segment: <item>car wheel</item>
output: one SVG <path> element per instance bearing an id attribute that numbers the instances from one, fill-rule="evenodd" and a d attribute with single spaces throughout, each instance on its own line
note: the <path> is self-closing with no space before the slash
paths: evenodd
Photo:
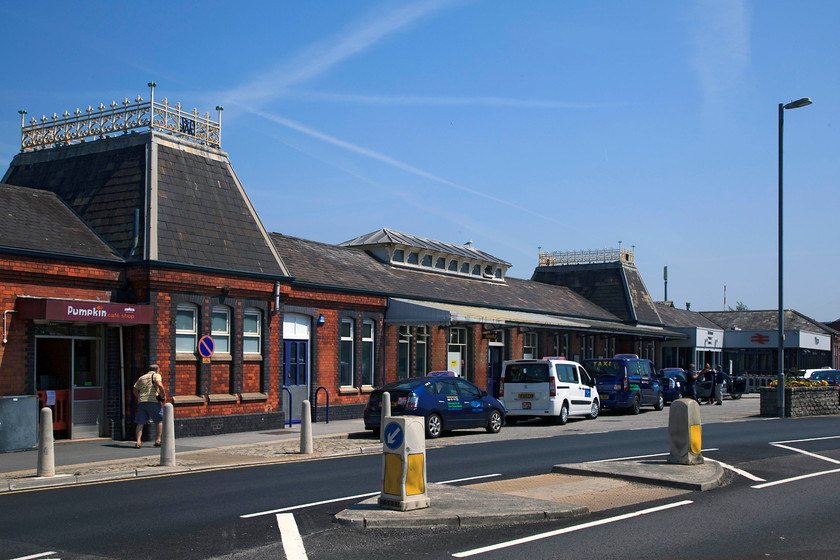
<path id="1" fill-rule="evenodd" d="M 737 400 L 741 398 L 743 396 L 740 394 L 732 394 L 730 395 L 733 400 Z"/>
<path id="2" fill-rule="evenodd" d="M 499 410 L 491 411 L 488 423 L 485 429 L 489 433 L 497 433 L 501 430 L 502 422 L 502 416 Z"/>
<path id="3" fill-rule="evenodd" d="M 564 425 L 568 422 L 569 412 L 568 405 L 565 401 L 561 408 L 559 415 L 555 419 L 555 423 L 558 425 Z"/>
<path id="4" fill-rule="evenodd" d="M 598 417 L 600 407 L 598 402 L 599 401 L 595 400 L 592 402 L 590 414 L 589 414 L 585 417 L 588 419 L 594 419 Z"/>
<path id="5" fill-rule="evenodd" d="M 664 409 L 665 404 L 664 399 L 662 394 L 660 393 L 658 396 L 658 400 L 654 407 L 655 410 L 660 411 Z"/>
<path id="6" fill-rule="evenodd" d="M 511 426 L 516 424 L 518 421 L 520 419 L 514 416 L 507 416 L 506 419 L 506 423 Z"/>
<path id="7" fill-rule="evenodd" d="M 632 404 L 629 410 L 630 413 L 634 415 L 638 415 L 640 413 L 641 407 L 640 399 L 638 395 L 634 398 L 634 399 Z"/>
<path id="8" fill-rule="evenodd" d="M 428 438 L 433 439 L 438 438 L 441 434 L 443 430 L 442 423 L 442 419 L 440 415 L 433 413 L 428 416 L 426 420 L 426 434 Z"/>

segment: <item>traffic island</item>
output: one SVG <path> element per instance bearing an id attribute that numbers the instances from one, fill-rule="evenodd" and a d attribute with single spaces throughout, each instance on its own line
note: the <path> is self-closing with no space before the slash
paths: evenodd
<path id="1" fill-rule="evenodd" d="M 337 522 L 362 528 L 408 529 L 427 528 L 452 528 L 514 524 L 581 517 L 589 515 L 589 509 L 582 506 L 508 495 L 442 484 L 429 483 L 426 490 L 430 500 L 430 507 L 406 511 L 389 510 L 379 507 L 378 496 L 368 499 L 346 509 L 335 516 Z"/>

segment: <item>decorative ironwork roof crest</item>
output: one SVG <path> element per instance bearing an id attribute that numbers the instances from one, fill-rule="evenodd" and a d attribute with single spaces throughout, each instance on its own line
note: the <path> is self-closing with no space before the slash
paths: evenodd
<path id="1" fill-rule="evenodd" d="M 81 143 L 91 139 L 97 139 L 128 133 L 135 130 L 155 130 L 215 148 L 221 148 L 221 106 L 217 106 L 218 116 L 217 121 L 211 120 L 209 112 L 201 116 L 196 108 L 191 112 L 184 110 L 179 103 L 171 106 L 165 97 L 162 102 L 155 101 L 154 92 L 157 83 L 149 82 L 150 98 L 147 102 L 138 95 L 132 102 L 125 98 L 121 104 L 113 101 L 108 107 L 101 102 L 97 108 L 89 107 L 84 111 L 77 108 L 73 113 L 66 111 L 60 116 L 54 113 L 50 119 L 45 115 L 39 120 L 32 118 L 29 124 L 25 123 L 26 110 L 21 110 L 21 151 L 26 152 Z"/>

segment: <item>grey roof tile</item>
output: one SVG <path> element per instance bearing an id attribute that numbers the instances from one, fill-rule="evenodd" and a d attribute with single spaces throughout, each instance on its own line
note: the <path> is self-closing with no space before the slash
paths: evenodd
<path id="1" fill-rule="evenodd" d="M 0 247 L 4 248 L 28 250 L 69 256 L 95 258 L 121 262 L 122 258 L 102 239 L 67 205 L 58 196 L 51 192 L 0 183 Z"/>

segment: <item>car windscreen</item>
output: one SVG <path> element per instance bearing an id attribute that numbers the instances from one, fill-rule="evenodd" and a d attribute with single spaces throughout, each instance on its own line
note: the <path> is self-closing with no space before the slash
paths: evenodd
<path id="1" fill-rule="evenodd" d="M 624 363 L 620 360 L 593 360 L 584 362 L 585 367 L 590 376 L 594 378 L 607 377 L 623 377 L 624 373 Z"/>
<path id="2" fill-rule="evenodd" d="M 508 364 L 505 370 L 504 377 L 505 383 L 525 383 L 548 382 L 549 376 L 549 365 L 546 361 L 545 363 Z"/>

